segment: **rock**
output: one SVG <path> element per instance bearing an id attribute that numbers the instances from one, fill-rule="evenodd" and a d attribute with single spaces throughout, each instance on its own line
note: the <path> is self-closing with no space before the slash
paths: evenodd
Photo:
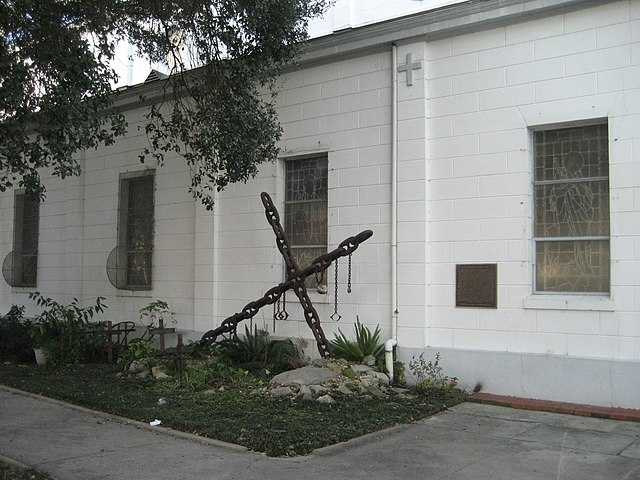
<path id="1" fill-rule="evenodd" d="M 374 370 L 373 369 L 373 368 L 367 365 L 359 364 L 355 364 L 350 366 L 354 373 L 361 375 L 366 374 Z"/>
<path id="2" fill-rule="evenodd" d="M 373 386 L 377 386 L 379 384 L 378 380 L 373 377 L 370 376 L 360 377 L 360 383 L 365 389 Z"/>
<path id="3" fill-rule="evenodd" d="M 314 399 L 314 396 L 312 390 L 308 387 L 310 386 L 302 385 L 298 393 L 302 400 L 306 401 L 310 401 Z"/>
<path id="4" fill-rule="evenodd" d="M 352 396 L 354 393 L 350 388 L 343 384 L 339 386 L 338 390 L 336 391 L 345 396 Z"/>
<path id="5" fill-rule="evenodd" d="M 386 398 L 386 396 L 384 392 L 383 392 L 378 388 L 374 386 L 371 386 L 367 388 L 367 392 L 374 397 L 379 399 Z"/>
<path id="6" fill-rule="evenodd" d="M 331 360 L 327 362 L 326 367 L 336 373 L 342 373 L 344 369 L 349 367 L 351 365 L 346 360 L 340 359 L 331 359 Z"/>
<path id="7" fill-rule="evenodd" d="M 368 355 L 364 357 L 363 362 L 366 365 L 370 367 L 371 367 L 375 366 L 376 362 L 376 358 L 375 357 L 371 355 Z"/>
<path id="8" fill-rule="evenodd" d="M 148 370 L 144 370 L 137 373 L 136 372 L 136 377 L 141 378 L 139 379 L 144 379 L 150 376 L 150 372 Z"/>
<path id="9" fill-rule="evenodd" d="M 390 387 L 390 390 L 397 394 L 406 394 L 410 392 L 409 389 L 400 387 Z"/>
<path id="10" fill-rule="evenodd" d="M 381 385 L 388 385 L 390 381 L 389 377 L 384 373 L 376 371 L 372 371 L 367 374 L 367 376 L 376 379 L 377 382 Z"/>
<path id="11" fill-rule="evenodd" d="M 163 371 L 161 367 L 157 366 L 155 366 L 151 368 L 151 373 L 154 379 L 158 380 L 167 379 L 171 377 Z"/>
<path id="12" fill-rule="evenodd" d="M 335 401 L 331 395 L 326 394 L 317 398 L 317 400 L 319 403 L 330 404 L 334 403 Z"/>
<path id="13" fill-rule="evenodd" d="M 167 403 L 166 399 L 162 398 L 159 398 L 157 404 L 158 406 L 162 406 L 167 404 Z"/>
<path id="14" fill-rule="evenodd" d="M 310 365 L 316 367 L 326 367 L 329 362 L 327 359 L 321 358 L 318 358 L 311 360 Z"/>
<path id="15" fill-rule="evenodd" d="M 219 392 L 218 391 L 217 389 L 206 389 L 208 390 L 204 390 L 202 393 L 206 395 L 213 395 Z"/>
<path id="16" fill-rule="evenodd" d="M 270 392 L 271 396 L 276 398 L 289 396 L 292 394 L 292 390 L 288 387 L 284 386 L 280 387 L 273 388 Z"/>
<path id="17" fill-rule="evenodd" d="M 316 385 L 324 383 L 329 380 L 334 379 L 339 376 L 337 373 L 327 368 L 308 366 L 284 372 L 277 375 L 271 379 L 270 384 L 273 385 L 287 386 L 302 385 Z"/>
<path id="18" fill-rule="evenodd" d="M 144 371 L 147 367 L 141 362 L 137 360 L 133 360 L 135 361 L 132 361 L 130 365 L 129 364 L 128 372 L 133 373 L 138 373 Z"/>
<path id="19" fill-rule="evenodd" d="M 220 386 L 218 389 L 219 392 L 223 392 L 225 391 L 225 387 L 224 386 Z"/>
<path id="20" fill-rule="evenodd" d="M 327 389 L 324 386 L 320 385 L 310 385 L 309 388 L 315 397 L 321 395 L 326 392 Z"/>

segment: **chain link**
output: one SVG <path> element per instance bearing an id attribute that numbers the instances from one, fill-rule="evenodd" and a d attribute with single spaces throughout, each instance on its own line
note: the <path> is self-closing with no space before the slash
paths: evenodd
<path id="1" fill-rule="evenodd" d="M 349 254 L 348 259 L 348 270 L 347 289 L 347 293 L 350 294 L 352 293 L 352 283 L 351 279 L 352 275 L 352 254 Z"/>
<path id="2" fill-rule="evenodd" d="M 229 334 L 236 334 L 238 323 L 253 318 L 262 307 L 276 303 L 282 296 L 285 301 L 284 295 L 287 290 L 292 289 L 298 298 L 303 310 L 306 321 L 315 337 L 319 352 L 322 357 L 329 356 L 329 344 L 321 327 L 318 314 L 307 293 L 305 285 L 305 280 L 308 276 L 321 273 L 328 269 L 333 261 L 337 261 L 340 257 L 349 256 L 365 241 L 373 235 L 372 230 L 365 230 L 354 236 L 346 239 L 335 249 L 314 259 L 308 267 L 300 271 L 291 253 L 282 227 L 279 222 L 279 215 L 269 195 L 265 191 L 261 195 L 266 217 L 276 236 L 276 246 L 284 258 L 287 266 L 287 280 L 268 290 L 262 298 L 249 303 L 239 312 L 225 319 L 220 326 L 205 333 L 200 341 L 204 343 L 212 344 L 216 342 L 217 338 Z M 286 313 L 286 304 L 283 309 Z"/>
<path id="3" fill-rule="evenodd" d="M 334 278 L 335 276 L 334 285 L 334 312 L 330 317 L 332 320 L 337 322 L 341 320 L 342 316 L 338 312 L 338 266 L 339 262 L 336 258 L 334 268 L 335 266 L 335 271 Z"/>

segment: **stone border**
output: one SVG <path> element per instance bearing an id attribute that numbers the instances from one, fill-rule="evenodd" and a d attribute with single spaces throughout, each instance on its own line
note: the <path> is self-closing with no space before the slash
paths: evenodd
<path id="1" fill-rule="evenodd" d="M 264 453 L 250 450 L 244 446 L 184 432 L 166 427 L 152 427 L 146 423 L 113 414 L 84 407 L 60 400 L 0 384 L 0 391 L 28 397 L 96 416 L 118 423 L 131 426 L 151 432 L 163 434 L 205 445 L 219 447 L 242 453 L 249 453 L 257 455 L 265 455 Z M 412 426 L 417 424 L 417 421 L 405 424 L 398 424 L 337 443 L 314 449 L 307 455 L 298 455 L 290 457 L 271 457 L 280 460 L 298 460 L 307 458 L 311 456 L 328 456 L 340 453 L 346 449 L 362 446 L 378 440 L 377 436 L 384 436 L 405 430 Z M 420 420 L 425 420 L 441 413 L 437 412 Z M 9 458 L 9 462 L 21 463 Z M 0 459 L 4 458 L 0 454 Z M 24 466 L 28 468 L 34 467 Z"/>
<path id="2" fill-rule="evenodd" d="M 24 396 L 72 409 L 80 412 L 97 416 L 116 423 L 133 426 L 139 429 L 151 432 L 169 435 L 178 438 L 206 445 L 224 448 L 238 452 L 250 452 L 248 448 L 244 446 L 180 431 L 166 427 L 153 427 L 146 423 L 106 412 L 91 409 L 49 397 L 2 385 L 0 385 L 0 391 L 4 391 L 10 393 Z M 260 452 L 251 452 L 258 454 Z"/>
<path id="3" fill-rule="evenodd" d="M 525 410 L 531 410 L 598 418 L 626 421 L 640 422 L 640 410 L 611 407 L 606 407 L 583 404 L 523 398 L 520 397 L 508 396 L 480 392 L 470 396 L 468 401 L 476 403 L 508 407 Z"/>
<path id="4" fill-rule="evenodd" d="M 17 468 L 24 469 L 34 469 L 28 465 L 21 462 L 10 457 L 7 457 L 1 454 L 0 455 L 0 462 L 2 462 L 10 465 Z"/>
<path id="5" fill-rule="evenodd" d="M 406 424 L 397 424 L 390 427 L 372 432 L 341 442 L 318 448 L 312 451 L 310 455 L 323 456 L 330 456 L 340 453 L 344 450 L 369 444 L 382 438 L 375 438 L 378 436 L 384 436 L 405 430 L 417 424 L 416 422 Z M 300 458 L 304 456 L 298 456 L 290 458 Z M 433 415 L 436 415 L 442 412 L 439 412 Z"/>

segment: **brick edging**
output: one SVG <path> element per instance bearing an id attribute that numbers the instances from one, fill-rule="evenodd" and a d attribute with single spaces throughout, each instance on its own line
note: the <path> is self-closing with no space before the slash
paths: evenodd
<path id="1" fill-rule="evenodd" d="M 519 409 L 540 411 L 598 418 L 626 421 L 640 422 L 640 410 L 614 407 L 609 407 L 544 400 L 499 395 L 479 392 L 470 396 L 468 401 L 478 403 L 509 407 Z"/>

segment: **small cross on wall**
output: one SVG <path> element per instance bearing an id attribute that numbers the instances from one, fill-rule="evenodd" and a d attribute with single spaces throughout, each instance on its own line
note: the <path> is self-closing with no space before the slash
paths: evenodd
<path id="1" fill-rule="evenodd" d="M 398 73 L 406 72 L 406 86 L 413 86 L 413 71 L 421 69 L 422 65 L 421 61 L 413 62 L 411 53 L 406 53 L 406 63 L 402 65 L 398 65 L 397 70 Z"/>

